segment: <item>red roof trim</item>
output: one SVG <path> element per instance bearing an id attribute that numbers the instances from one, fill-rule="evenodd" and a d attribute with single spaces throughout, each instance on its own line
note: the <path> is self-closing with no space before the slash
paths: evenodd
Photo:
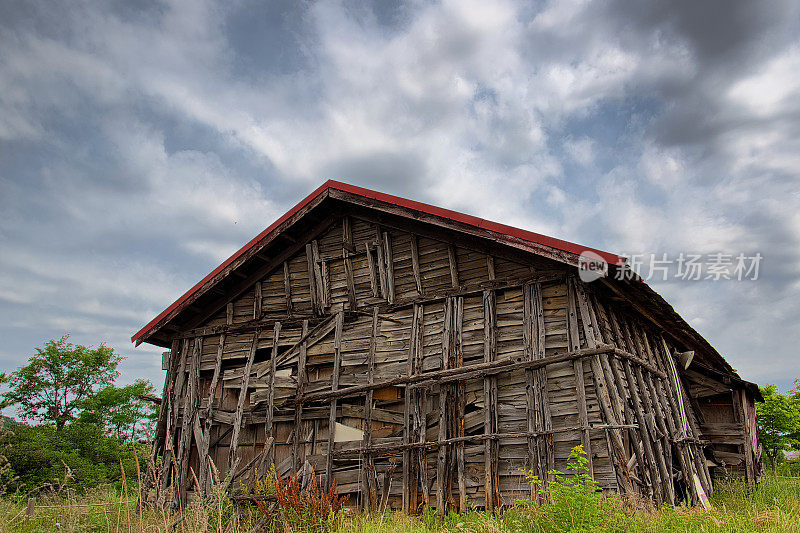
<path id="1" fill-rule="evenodd" d="M 210 273 L 202 279 L 146 325 L 131 338 L 132 342 L 142 341 L 145 334 L 196 293 L 219 273 L 264 239 L 275 229 L 329 189 L 333 189 L 437 216 L 461 223 L 553 248 L 578 255 L 585 251 L 595 252 L 610 264 L 621 265 L 625 262 L 624 258 L 610 253 L 540 234 L 479 218 L 474 216 L 380 192 L 332 180 L 328 180 L 236 252 Z"/>

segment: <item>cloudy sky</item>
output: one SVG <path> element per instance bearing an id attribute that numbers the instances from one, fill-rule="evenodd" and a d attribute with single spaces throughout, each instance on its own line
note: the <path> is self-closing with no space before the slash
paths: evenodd
<path id="1" fill-rule="evenodd" d="M 462 211 L 618 253 L 695 254 L 763 254 L 757 281 L 653 281 L 653 286 L 749 380 L 787 387 L 800 373 L 800 15 L 797 1 L 636 1 L 494 2 L 458 0 L 435 2 L 204 2 L 198 0 L 64 3 L 5 0 L 0 5 L 0 370 L 14 369 L 47 340 L 68 333 L 76 344 L 108 344 L 124 355 L 123 381 L 145 376 L 161 388 L 160 348 L 131 345 L 130 336 L 216 265 L 326 179 L 334 178 Z"/>

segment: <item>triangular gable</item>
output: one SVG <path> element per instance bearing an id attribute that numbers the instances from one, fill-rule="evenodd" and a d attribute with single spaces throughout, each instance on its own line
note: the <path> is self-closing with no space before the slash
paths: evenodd
<path id="1" fill-rule="evenodd" d="M 329 180 L 296 205 L 192 287 L 133 336 L 132 341 L 136 343 L 147 342 L 150 337 L 185 309 L 190 306 L 202 295 L 207 293 L 284 232 L 329 198 L 389 212 L 498 242 L 575 266 L 581 253 L 588 251 L 596 253 L 611 265 L 621 266 L 626 262 L 624 258 L 611 253 L 529 231 L 490 221 L 462 213 L 340 182 Z"/>

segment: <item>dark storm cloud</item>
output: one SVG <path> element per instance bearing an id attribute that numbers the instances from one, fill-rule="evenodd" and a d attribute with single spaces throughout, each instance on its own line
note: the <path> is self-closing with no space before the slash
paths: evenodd
<path id="1" fill-rule="evenodd" d="M 108 342 L 127 356 L 125 378 L 146 377 L 161 384 L 159 348 L 129 346 L 129 336 L 233 251 L 326 179 L 334 177 L 595 246 L 623 252 L 760 252 L 765 256 L 761 280 L 750 283 L 656 283 L 656 287 L 750 379 L 786 384 L 800 369 L 791 347 L 800 341 L 793 319 L 800 311 L 800 198 L 796 179 L 800 168 L 798 6 L 792 2 L 407 2 L 210 2 L 174 1 L 56 4 L 41 2 L 4 2 L 0 7 L 0 326 L 2 370 L 13 368 L 47 339 L 71 332 L 74 343 Z"/>

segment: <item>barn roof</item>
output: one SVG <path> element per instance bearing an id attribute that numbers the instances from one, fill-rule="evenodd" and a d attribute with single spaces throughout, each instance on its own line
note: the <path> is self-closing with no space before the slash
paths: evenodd
<path id="1" fill-rule="evenodd" d="M 132 341 L 138 343 L 145 342 L 160 327 L 193 302 L 195 297 L 207 290 L 236 268 L 238 262 L 277 237 L 293 219 L 303 215 L 309 207 L 318 204 L 327 197 L 334 197 L 338 199 L 351 200 L 355 197 L 403 209 L 410 216 L 448 225 L 455 225 L 460 229 L 472 228 L 508 244 L 528 244 L 530 249 L 569 264 L 576 264 L 577 258 L 583 251 L 591 251 L 599 255 L 611 265 L 624 265 L 625 258 L 611 253 L 548 236 L 447 209 L 341 182 L 328 180 L 236 252 L 181 296 L 133 336 Z"/>
<path id="2" fill-rule="evenodd" d="M 625 258 L 611 253 L 447 209 L 332 180 L 329 180 L 297 204 L 192 287 L 133 336 L 131 340 L 137 344 L 147 342 L 168 347 L 169 331 L 179 329 L 169 324 L 181 314 L 201 308 L 213 301 L 217 303 L 237 296 L 236 287 L 243 287 L 276 268 L 262 252 L 268 248 L 281 249 L 281 237 L 290 243 L 295 241 L 288 231 L 302 224 L 308 226 L 320 221 L 313 214 L 335 201 L 358 205 L 498 242 L 522 250 L 575 266 L 582 251 L 593 251 L 615 269 L 625 267 Z M 666 333 L 688 348 L 699 351 L 702 358 L 715 369 L 734 379 L 740 379 L 724 358 L 661 297 L 638 276 L 634 275 L 621 281 L 610 277 L 602 280 L 606 286 Z M 260 261 L 261 266 L 252 266 Z"/>

